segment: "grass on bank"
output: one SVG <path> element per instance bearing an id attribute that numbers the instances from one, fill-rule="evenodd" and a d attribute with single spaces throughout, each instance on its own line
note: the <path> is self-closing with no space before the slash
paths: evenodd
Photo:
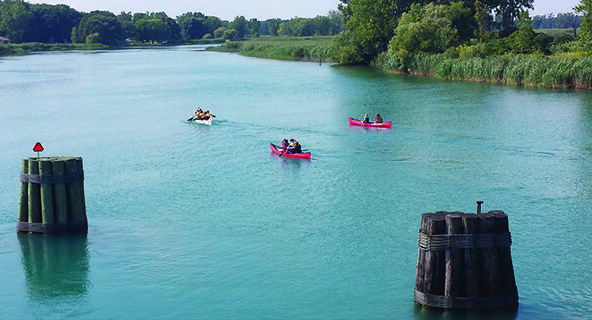
<path id="1" fill-rule="evenodd" d="M 17 55 L 21 55 L 32 52 L 53 51 L 81 50 L 101 50 L 108 49 L 109 46 L 101 44 L 80 44 L 78 43 L 74 44 L 52 43 L 24 43 L 20 44 L 0 44 L 0 56 Z"/>
<path id="2" fill-rule="evenodd" d="M 154 43 L 131 41 L 121 46 L 111 46 L 98 43 L 87 44 L 85 43 L 31 43 L 9 44 L 0 44 L 0 56 L 22 55 L 33 52 L 56 51 L 81 50 L 102 50 L 124 48 L 127 46 L 142 47 L 151 47 L 172 46 L 189 44 L 194 45 L 200 45 L 219 44 L 224 42 L 224 39 L 198 39 L 185 43 Z"/>
<path id="3" fill-rule="evenodd" d="M 534 29 L 535 33 L 543 33 L 553 37 L 555 37 L 559 36 L 563 34 L 574 35 L 574 30 L 571 28 L 552 28 L 550 29 Z M 577 31 L 579 34 L 579 29 Z"/>
<path id="4" fill-rule="evenodd" d="M 220 46 L 208 49 L 214 51 L 233 52 L 237 52 L 243 55 L 253 57 L 283 60 L 316 61 L 321 61 L 325 62 L 332 61 L 330 53 L 333 39 L 331 36 L 320 36 L 316 37 L 262 37 L 240 41 L 228 41 Z"/>
<path id="5" fill-rule="evenodd" d="M 508 54 L 484 58 L 476 57 L 467 59 L 455 58 L 447 58 L 442 54 L 417 54 L 408 68 L 411 73 L 453 80 L 477 81 L 519 86 L 564 89 L 592 89 L 592 56 L 574 58 L 560 55 L 553 56 L 533 55 L 522 55 Z M 396 70 L 392 65 L 386 69 Z"/>

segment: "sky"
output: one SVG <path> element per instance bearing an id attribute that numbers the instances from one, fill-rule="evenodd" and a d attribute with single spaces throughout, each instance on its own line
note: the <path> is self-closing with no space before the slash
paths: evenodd
<path id="1" fill-rule="evenodd" d="M 79 11 L 88 12 L 95 10 L 105 10 L 118 14 L 123 11 L 130 12 L 166 12 L 168 16 L 175 17 L 187 12 L 201 12 L 206 15 L 218 17 L 222 19 L 232 21 L 234 17 L 242 15 L 248 19 L 253 18 L 264 20 L 273 18 L 290 19 L 296 17 L 310 18 L 320 15 L 327 15 L 328 11 L 336 10 L 339 3 L 339 0 L 169 0 L 165 1 L 159 0 L 102 0 L 98 1 L 80 0 L 51 0 L 29 1 L 31 3 L 66 4 Z M 531 16 L 544 14 L 573 12 L 572 8 L 581 2 L 580 0 L 534 0 L 535 9 L 531 11 Z"/>

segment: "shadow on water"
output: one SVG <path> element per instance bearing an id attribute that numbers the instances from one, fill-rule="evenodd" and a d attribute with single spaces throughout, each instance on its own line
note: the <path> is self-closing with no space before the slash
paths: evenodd
<path id="1" fill-rule="evenodd" d="M 89 285 L 88 277 L 89 267 L 89 260 L 87 246 L 87 234 L 63 235 L 31 234 L 17 232 L 22 254 L 22 262 L 30 298 L 35 301 L 44 301 L 49 298 L 67 296 L 79 298 L 86 295 Z"/>
<path id="2" fill-rule="evenodd" d="M 471 310 L 466 309 L 448 310 L 433 308 L 425 308 L 415 303 L 415 319 L 420 320 L 424 320 L 451 319 L 460 320 L 464 319 L 468 320 L 475 319 L 485 319 L 508 320 L 516 319 L 518 310 L 518 306 L 507 307 L 503 308 L 495 309 Z"/>

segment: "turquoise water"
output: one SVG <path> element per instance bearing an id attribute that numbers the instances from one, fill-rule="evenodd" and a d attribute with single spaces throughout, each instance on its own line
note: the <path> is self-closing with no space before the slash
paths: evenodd
<path id="1" fill-rule="evenodd" d="M 487 84 L 453 82 L 385 74 L 371 69 L 254 59 L 232 54 L 205 52 L 201 46 L 164 49 L 50 53 L 0 59 L 0 263 L 0 319 L 126 318 L 264 319 L 589 319 L 592 312 L 592 253 L 587 245 L 592 239 L 592 94 L 588 92 L 520 89 Z M 413 304 L 418 231 L 421 213 L 441 210 L 474 212 L 476 200 L 484 200 L 484 210 L 504 210 L 509 216 L 513 239 L 512 254 L 520 299 L 519 311 L 480 314 L 424 311 Z M 37 140 L 46 148 L 41 156 L 80 156 L 84 159 L 88 236 L 52 237 L 15 233 L 19 193 L 20 160 L 35 155 L 31 150 Z M 269 143 L 295 137 L 313 154 L 310 161 L 280 158 L 270 153 Z M 361 117 L 364 112 L 381 114 L 386 121 L 393 120 L 393 129 L 367 129 L 348 126 L 347 117 Z M 198 103 L 218 116 L 211 127 L 194 125 L 186 121 Z"/>

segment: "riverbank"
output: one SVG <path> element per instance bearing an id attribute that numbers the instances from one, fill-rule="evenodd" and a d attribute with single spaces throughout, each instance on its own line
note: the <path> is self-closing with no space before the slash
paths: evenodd
<path id="1" fill-rule="evenodd" d="M 397 59 L 386 52 L 377 64 L 390 72 L 404 73 L 434 77 L 443 79 L 482 82 L 487 82 L 525 87 L 561 89 L 592 89 L 592 57 L 549 56 L 537 55 L 520 55 L 508 54 L 483 58 L 476 57 L 467 59 L 457 58 L 448 58 L 443 54 L 419 54 L 411 58 L 407 65 L 406 70 L 402 70 Z"/>
<path id="2" fill-rule="evenodd" d="M 135 42 L 130 42 L 126 44 L 118 46 L 111 46 L 98 43 L 89 44 L 77 43 L 31 43 L 9 44 L 0 44 L 0 57 L 4 56 L 21 55 L 37 52 L 56 51 L 83 50 L 110 50 L 133 47 L 147 48 L 175 46 L 182 45 L 198 45 L 219 44 L 224 43 L 224 39 L 199 39 L 184 43 L 157 43 Z"/>
<path id="3" fill-rule="evenodd" d="M 207 50 L 226 52 L 236 52 L 242 55 L 252 57 L 282 60 L 310 61 L 329 62 L 334 62 L 335 60 L 331 58 L 331 52 L 333 37 L 329 36 L 321 36 L 317 37 L 263 37 L 241 41 L 228 41 L 220 46 L 210 48 Z"/>
<path id="4" fill-rule="evenodd" d="M 76 44 L 52 43 L 23 43 L 21 44 L 0 44 L 0 56 L 21 55 L 34 52 L 55 51 L 82 50 L 102 50 L 109 49 L 112 47 L 102 44 L 82 44 L 74 43 Z"/>

